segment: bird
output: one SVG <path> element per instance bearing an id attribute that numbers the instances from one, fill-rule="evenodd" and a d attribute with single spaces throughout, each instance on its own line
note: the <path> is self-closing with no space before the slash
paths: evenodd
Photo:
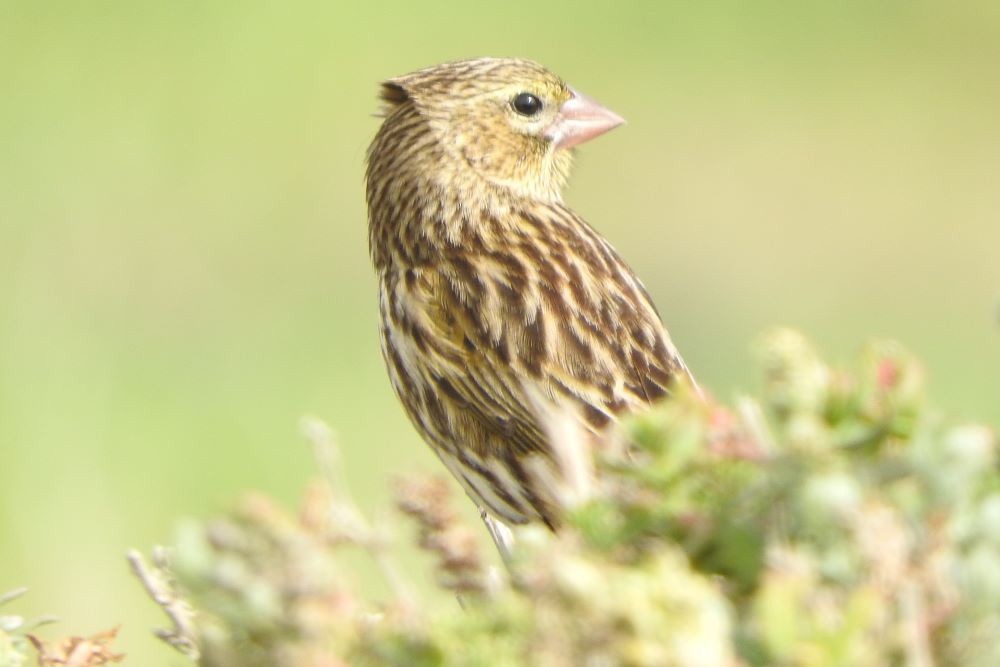
<path id="1" fill-rule="evenodd" d="M 672 392 L 675 382 L 694 383 L 644 285 L 607 240 L 564 202 L 563 194 L 576 147 L 622 124 L 624 120 L 534 61 L 514 58 L 480 58 L 444 63 L 383 81 L 380 88 L 382 122 L 367 152 L 366 191 L 370 253 L 378 284 L 381 350 L 392 387 L 416 429 L 480 509 L 488 526 L 540 522 L 557 531 L 564 514 L 542 475 L 533 473 L 539 464 L 558 467 L 539 402 L 567 410 L 588 436 L 600 437 L 625 415 L 642 410 Z"/>

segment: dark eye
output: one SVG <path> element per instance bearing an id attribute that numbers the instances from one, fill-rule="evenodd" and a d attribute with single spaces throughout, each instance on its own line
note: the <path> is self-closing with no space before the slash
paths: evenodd
<path id="1" fill-rule="evenodd" d="M 511 103 L 514 110 L 518 113 L 525 116 L 532 116 L 537 114 L 543 107 L 542 101 L 536 96 L 530 93 L 522 92 L 515 96 Z"/>

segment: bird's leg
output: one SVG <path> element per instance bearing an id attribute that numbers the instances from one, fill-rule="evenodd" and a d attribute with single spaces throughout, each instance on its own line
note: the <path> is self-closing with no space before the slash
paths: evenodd
<path id="1" fill-rule="evenodd" d="M 509 527 L 496 518 L 489 514 L 487 510 L 480 508 L 480 515 L 498 550 L 505 564 L 509 566 L 514 539 L 513 535 Z"/>

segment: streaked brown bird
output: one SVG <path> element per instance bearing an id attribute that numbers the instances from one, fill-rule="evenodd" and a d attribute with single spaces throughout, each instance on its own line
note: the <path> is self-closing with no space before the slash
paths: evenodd
<path id="1" fill-rule="evenodd" d="M 555 456 L 537 407 L 539 399 L 570 408 L 590 434 L 600 435 L 620 415 L 640 408 L 665 395 L 673 378 L 691 379 L 643 285 L 607 241 L 564 203 L 561 194 L 569 173 L 573 147 L 621 125 L 622 118 L 572 88 L 542 66 L 526 60 L 485 58 L 444 64 L 388 80 L 381 87 L 385 118 L 368 152 L 367 183 L 370 251 L 379 282 L 382 351 L 393 387 L 416 428 L 483 511 L 515 524 L 539 519 L 554 528 L 559 523 L 559 507 L 534 470 L 539 463 L 554 463 Z"/>

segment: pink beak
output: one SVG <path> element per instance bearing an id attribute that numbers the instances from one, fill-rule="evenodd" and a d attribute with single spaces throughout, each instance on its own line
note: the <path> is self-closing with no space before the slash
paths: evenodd
<path id="1" fill-rule="evenodd" d="M 555 148 L 571 148 L 607 132 L 625 122 L 623 118 L 595 101 L 571 88 L 573 96 L 561 106 L 555 121 L 546 130 L 544 136 L 553 141 Z"/>

